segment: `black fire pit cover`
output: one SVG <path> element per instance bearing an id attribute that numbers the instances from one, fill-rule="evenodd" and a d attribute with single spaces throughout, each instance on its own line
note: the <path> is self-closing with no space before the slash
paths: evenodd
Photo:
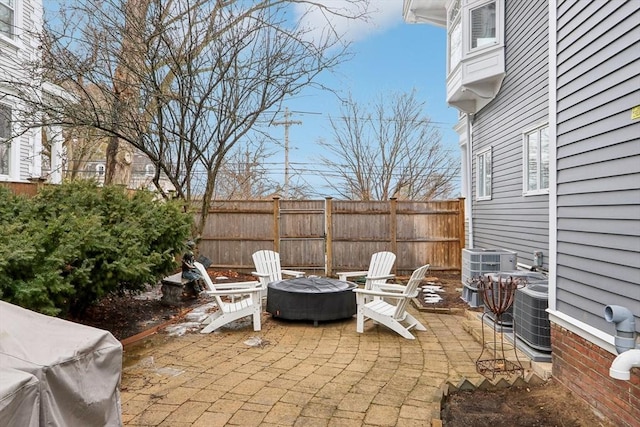
<path id="1" fill-rule="evenodd" d="M 292 279 L 276 281 L 269 284 L 269 289 L 275 289 L 295 293 L 329 293 L 355 289 L 356 285 L 354 283 L 327 278 L 315 277 L 302 277 Z"/>
<path id="2" fill-rule="evenodd" d="M 352 291 L 357 285 L 353 283 L 327 278 L 311 277 L 298 278 L 273 282 L 268 285 L 267 311 L 275 317 L 293 320 L 308 320 L 319 321 L 334 320 L 352 317 L 356 311 L 355 295 Z"/>

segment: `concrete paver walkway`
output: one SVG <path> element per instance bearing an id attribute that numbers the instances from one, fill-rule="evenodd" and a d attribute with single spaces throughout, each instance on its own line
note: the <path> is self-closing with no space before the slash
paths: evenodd
<path id="1" fill-rule="evenodd" d="M 249 324 L 237 329 L 225 329 L 208 335 L 196 333 L 175 337 L 159 334 L 125 350 L 121 399 L 124 425 L 133 426 L 217 426 L 230 425 L 253 426 L 426 426 L 439 417 L 442 388 L 448 382 L 455 384 L 464 379 L 480 384 L 483 378 L 476 372 L 475 361 L 482 347 L 463 327 L 465 316 L 419 312 L 412 307 L 412 312 L 427 328 L 426 332 L 415 332 L 417 340 L 407 340 L 384 327 L 367 321 L 364 334 L 355 333 L 355 319 L 324 323 L 314 328 L 312 323 L 275 320 L 264 313 L 262 331 L 254 332 Z M 264 345 L 252 347 L 244 342 L 258 336 Z"/>

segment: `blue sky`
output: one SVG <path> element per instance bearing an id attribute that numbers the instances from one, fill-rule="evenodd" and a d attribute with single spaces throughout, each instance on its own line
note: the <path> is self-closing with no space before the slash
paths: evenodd
<path id="1" fill-rule="evenodd" d="M 442 133 L 442 142 L 455 158 L 459 158 L 458 137 L 452 128 L 457 121 L 457 110 L 446 105 L 446 29 L 422 24 L 407 24 L 402 20 L 402 0 L 372 0 L 372 4 L 379 12 L 373 14 L 372 22 L 366 25 L 361 24 L 354 28 L 345 28 L 345 35 L 352 38 L 353 59 L 343 64 L 333 73 L 322 76 L 322 82 L 344 95 L 351 92 L 355 100 L 362 103 L 373 102 L 378 96 L 393 92 L 410 92 L 415 88 L 419 99 L 425 102 L 427 114 Z M 311 184 L 321 196 L 331 195 L 328 189 L 322 187 L 323 180 L 319 177 L 323 172 L 323 166 L 318 164 L 322 150 L 316 142 L 321 138 L 331 141 L 330 116 L 337 117 L 340 113 L 340 101 L 332 93 L 308 90 L 284 102 L 284 106 L 293 112 L 290 119 L 302 121 L 302 125 L 292 125 L 289 129 L 289 149 L 290 177 L 297 173 L 301 179 Z M 275 178 L 282 182 L 284 175 L 284 149 L 280 148 L 270 160 Z M 284 140 L 284 126 L 277 126 L 271 134 L 282 141 Z M 326 0 L 325 3 L 337 4 L 342 0 Z"/>

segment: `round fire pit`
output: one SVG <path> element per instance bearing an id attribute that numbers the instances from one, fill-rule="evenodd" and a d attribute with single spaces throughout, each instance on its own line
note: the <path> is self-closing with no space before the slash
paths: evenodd
<path id="1" fill-rule="evenodd" d="M 268 285 L 267 307 L 266 311 L 279 318 L 291 320 L 312 320 L 317 327 L 317 321 L 327 321 L 352 317 L 356 312 L 356 299 L 353 290 L 357 285 L 353 283 L 328 278 L 312 277 L 301 277 L 273 282 Z"/>

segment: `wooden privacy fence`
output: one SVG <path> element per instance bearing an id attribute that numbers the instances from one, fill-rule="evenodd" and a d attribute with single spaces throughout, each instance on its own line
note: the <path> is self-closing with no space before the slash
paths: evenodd
<path id="1" fill-rule="evenodd" d="M 28 197 L 32 197 L 36 195 L 41 188 L 52 184 L 42 183 L 35 183 L 27 182 L 29 183 L 7 182 L 0 182 L 0 187 L 4 187 L 15 193 L 13 194 L 24 195 Z"/>
<path id="2" fill-rule="evenodd" d="M 214 268 L 253 271 L 252 253 L 261 249 L 271 249 L 280 253 L 283 267 L 321 275 L 334 275 L 339 271 L 367 270 L 371 255 L 375 252 L 386 250 L 396 253 L 395 274 L 406 275 L 421 265 L 429 263 L 433 270 L 461 270 L 461 251 L 464 246 L 464 199 L 424 202 L 390 200 L 386 201 L 339 201 L 328 198 L 324 200 L 274 200 L 244 201 L 218 201 L 210 210 L 206 226 L 198 246 L 200 254 L 210 259 Z"/>

